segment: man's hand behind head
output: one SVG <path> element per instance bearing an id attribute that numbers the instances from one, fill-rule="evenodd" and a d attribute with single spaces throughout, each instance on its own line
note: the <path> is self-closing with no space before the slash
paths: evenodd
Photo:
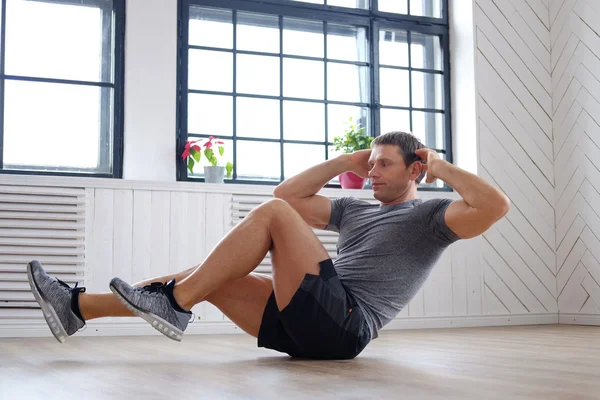
<path id="1" fill-rule="evenodd" d="M 360 150 L 353 153 L 349 154 L 350 165 L 349 170 L 362 178 L 368 178 L 368 174 L 370 169 L 369 163 L 369 159 L 371 154 L 371 148 L 366 150 Z"/>

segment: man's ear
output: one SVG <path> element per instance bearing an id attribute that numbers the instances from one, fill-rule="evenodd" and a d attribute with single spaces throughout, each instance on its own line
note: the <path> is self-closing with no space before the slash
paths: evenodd
<path id="1" fill-rule="evenodd" d="M 409 168 L 409 172 L 411 179 L 412 180 L 416 180 L 421 174 L 424 171 L 424 167 L 421 161 L 414 161 Z"/>

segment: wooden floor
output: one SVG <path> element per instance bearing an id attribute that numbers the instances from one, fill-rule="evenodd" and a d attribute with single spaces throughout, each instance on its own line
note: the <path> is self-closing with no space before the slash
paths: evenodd
<path id="1" fill-rule="evenodd" d="M 246 335 L 185 336 L 183 342 L 177 343 L 160 336 L 107 338 L 103 337 L 72 337 L 63 345 L 50 338 L 20 339 L 0 339 L 0 399 L 121 399 L 302 399 L 306 398 L 383 399 L 600 399 L 600 327 L 568 326 L 551 326 L 506 327 L 430 330 L 384 331 L 356 360 L 331 362 L 295 360 L 270 350 L 256 348 L 256 340 Z"/>

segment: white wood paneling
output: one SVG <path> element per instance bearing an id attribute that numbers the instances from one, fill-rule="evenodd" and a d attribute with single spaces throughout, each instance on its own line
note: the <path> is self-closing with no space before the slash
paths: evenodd
<path id="1" fill-rule="evenodd" d="M 599 252 L 600 218 L 600 193 L 600 109 L 600 35 L 600 7 L 595 1 L 581 0 L 553 0 L 550 7 L 552 20 L 551 31 L 552 59 L 553 67 L 552 82 L 555 89 L 553 100 L 553 122 L 555 138 L 556 202 L 557 269 L 558 312 L 571 315 L 599 313 L 600 295 L 598 283 L 600 278 Z"/>
<path id="2" fill-rule="evenodd" d="M 556 88 L 570 93 L 568 83 L 559 87 L 553 74 L 553 67 L 568 69 L 568 62 L 553 55 L 551 28 L 553 21 L 564 26 L 566 19 L 558 16 L 558 7 L 541 0 L 476 0 L 475 18 L 479 137 L 479 168 L 481 176 L 499 188 L 511 198 L 512 206 L 507 216 L 484 234 L 482 271 L 483 275 L 482 312 L 486 314 L 525 313 L 557 313 L 557 251 L 567 257 L 569 248 L 577 239 L 577 229 L 584 227 L 561 226 L 568 238 L 556 236 L 557 223 L 562 215 L 556 212 L 557 208 L 566 210 L 579 186 L 570 179 L 577 169 L 561 155 L 560 161 L 569 165 L 570 169 L 560 170 L 555 169 L 556 142 L 554 130 L 558 123 L 552 118 L 555 111 L 569 115 L 571 122 L 578 107 L 557 109 L 554 99 Z M 563 35 L 561 39 L 567 52 L 575 52 L 576 44 Z M 570 141 L 565 150 L 572 151 L 574 147 Z M 557 192 L 557 182 L 564 190 Z"/>

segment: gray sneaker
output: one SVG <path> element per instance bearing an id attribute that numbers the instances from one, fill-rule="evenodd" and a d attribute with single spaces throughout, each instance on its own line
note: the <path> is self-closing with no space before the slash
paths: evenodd
<path id="1" fill-rule="evenodd" d="M 85 292 L 85 287 L 78 287 L 78 283 L 73 288 L 58 279 L 54 279 L 48 276 L 42 267 L 39 261 L 34 260 L 27 263 L 27 274 L 29 283 L 34 296 L 41 308 L 45 319 L 52 333 L 57 340 L 62 343 L 66 342 L 67 337 L 72 335 L 85 326 L 85 322 L 80 312 L 78 302 L 78 297 L 81 292 Z"/>
<path id="2" fill-rule="evenodd" d="M 184 332 L 193 315 L 192 312 L 182 309 L 177 303 L 174 297 L 173 292 L 175 285 L 174 279 L 167 283 L 166 285 L 160 282 L 155 282 L 150 285 L 142 287 L 133 287 L 122 280 L 118 278 L 113 278 L 110 283 L 110 289 L 130 311 L 147 321 L 157 330 L 166 336 L 176 341 L 181 341 Z"/>

